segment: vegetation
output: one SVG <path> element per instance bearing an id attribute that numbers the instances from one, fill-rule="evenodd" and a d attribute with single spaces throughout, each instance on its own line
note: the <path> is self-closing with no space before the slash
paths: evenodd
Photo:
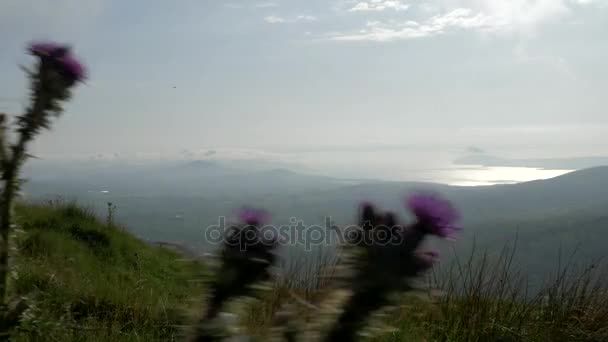
<path id="1" fill-rule="evenodd" d="M 73 55 L 68 47 L 52 43 L 36 43 L 29 46 L 29 53 L 37 58 L 37 63 L 33 69 L 23 68 L 30 79 L 30 103 L 22 115 L 17 116 L 15 124 L 16 141 L 12 144 L 9 139 L 10 133 L 8 121 L 6 115 L 0 113 L 0 172 L 2 176 L 3 184 L 0 194 L 0 307 L 4 308 L 6 295 L 9 250 L 10 246 L 9 237 L 13 222 L 12 218 L 13 202 L 20 188 L 20 174 L 23 163 L 28 156 L 28 146 L 42 130 L 50 128 L 51 118 L 60 116 L 63 110 L 63 103 L 71 98 L 71 88 L 78 82 L 83 81 L 86 77 L 85 69 Z M 4 313 L 2 308 L 0 315 Z"/>
<path id="2" fill-rule="evenodd" d="M 13 341 L 168 341 L 180 339 L 183 334 L 182 326 L 188 324 L 192 307 L 200 306 L 203 287 L 199 284 L 203 269 L 200 263 L 188 259 L 169 249 L 150 246 L 125 232 L 117 226 L 108 226 L 98 220 L 87 210 L 70 203 L 51 202 L 43 205 L 19 205 L 16 212 L 20 229 L 14 238 L 16 256 L 9 289 L 9 294 L 19 322 L 13 333 Z"/>
<path id="3" fill-rule="evenodd" d="M 607 341 L 608 336 L 608 270 L 605 264 L 597 263 L 582 267 L 571 264 L 572 254 L 564 260 L 557 260 L 553 276 L 547 279 L 541 288 L 534 290 L 529 288 L 523 272 L 514 262 L 517 252 L 516 244 L 508 245 L 495 257 L 491 257 L 486 253 L 472 253 L 468 258 L 455 260 L 437 268 L 431 277 L 421 284 L 417 292 L 402 295 L 394 299 L 395 306 L 388 308 L 371 319 L 376 321 L 376 329 L 368 329 L 369 339 L 378 342 L 415 341 Z M 295 305 L 300 319 L 300 331 L 317 327 L 314 323 L 323 312 L 324 303 L 330 302 L 332 288 L 326 283 L 320 285 L 312 278 L 307 288 L 295 287 L 290 283 L 276 283 L 273 291 L 263 296 L 262 300 L 242 310 L 243 324 L 251 332 L 263 336 L 269 332 L 273 323 L 272 316 L 286 304 Z M 320 267 L 317 275 L 323 274 Z"/>
<path id="4" fill-rule="evenodd" d="M 37 205 L 19 205 L 16 210 L 19 227 L 14 237 L 16 255 L 9 292 L 18 322 L 12 332 L 14 341 L 181 341 L 196 321 L 206 292 L 201 280 L 211 279 L 200 263 L 186 259 L 172 250 L 150 246 L 127 233 L 120 227 L 107 225 L 94 217 L 91 212 L 72 203 L 50 202 Z M 514 264 L 515 248 L 507 248 L 495 258 L 482 254 L 442 265 L 415 292 L 397 297 L 394 302 L 400 305 L 381 311 L 386 315 L 372 315 L 371 339 L 375 341 L 604 341 L 608 338 L 608 296 L 605 270 L 599 263 L 582 269 L 563 261 L 539 292 L 528 291 L 523 273 Z M 314 267 L 305 268 L 300 281 L 295 281 L 297 270 L 306 266 L 298 261 L 288 267 L 289 271 L 273 278 L 272 290 L 263 292 L 258 301 L 236 302 L 224 309 L 238 315 L 242 326 L 241 332 L 264 340 L 274 335 L 283 312 L 291 311 L 290 319 L 298 332 L 310 334 L 316 330 L 325 329 L 319 322 L 335 320 L 336 313 L 331 310 L 344 303 L 344 292 L 332 279 L 338 279 L 340 258 L 325 257 Z"/>

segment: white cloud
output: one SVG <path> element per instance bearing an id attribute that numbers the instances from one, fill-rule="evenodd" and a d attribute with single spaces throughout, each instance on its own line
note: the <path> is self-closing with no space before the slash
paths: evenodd
<path id="1" fill-rule="evenodd" d="M 383 11 L 387 9 L 390 9 L 398 11 L 402 11 L 407 10 L 410 6 L 406 4 L 399 0 L 372 0 L 365 2 L 359 2 L 353 7 L 348 10 L 351 12 L 380 11 Z"/>
<path id="2" fill-rule="evenodd" d="M 466 30 L 484 33 L 525 36 L 532 36 L 538 33 L 542 25 L 562 19 L 575 11 L 577 7 L 607 0 L 459 0 L 434 0 L 419 5 L 422 15 L 426 14 L 426 18 L 415 18 L 420 24 L 412 25 L 413 19 L 408 12 L 402 15 L 402 19 L 385 22 L 377 22 L 362 29 L 354 30 L 350 33 L 338 33 L 330 36 L 332 40 L 353 41 L 388 41 L 437 36 L 453 30 Z M 382 6 L 388 2 L 406 5 L 399 1 L 372 0 L 365 2 L 359 2 L 348 11 L 371 11 Z"/>
<path id="3" fill-rule="evenodd" d="M 375 21 L 367 23 L 366 28 L 355 34 L 337 35 L 332 37 L 331 40 L 352 41 L 389 41 L 420 38 L 434 36 L 442 34 L 451 28 L 469 29 L 492 30 L 497 23 L 493 23 L 489 17 L 480 13 L 473 13 L 471 9 L 459 8 L 445 14 L 434 16 L 422 23 L 410 20 L 399 23 L 392 23 L 388 24 Z"/>
<path id="4" fill-rule="evenodd" d="M 569 13 L 571 10 L 567 0 L 515 0 L 503 1 L 493 0 L 491 1 L 475 1 L 478 5 L 479 10 L 491 17 L 495 21 L 499 22 L 504 30 L 522 34 L 534 33 L 540 25 L 559 18 Z"/>
<path id="5" fill-rule="evenodd" d="M 308 15 L 300 15 L 296 17 L 295 21 L 303 21 L 310 22 L 315 21 L 318 19 L 314 16 Z"/>
<path id="6" fill-rule="evenodd" d="M 264 17 L 264 21 L 271 24 L 275 24 L 284 23 L 285 21 L 285 19 L 281 17 L 277 16 L 271 16 L 273 15 Z"/>
<path id="7" fill-rule="evenodd" d="M 598 6 L 602 8 L 607 8 L 608 6 L 608 0 L 570 0 L 581 6 L 594 5 Z"/>
<path id="8" fill-rule="evenodd" d="M 300 15 L 290 18 L 286 18 L 279 16 L 270 15 L 265 17 L 264 20 L 265 21 L 270 24 L 294 23 L 299 22 L 312 22 L 317 20 L 317 17 L 310 15 Z"/>

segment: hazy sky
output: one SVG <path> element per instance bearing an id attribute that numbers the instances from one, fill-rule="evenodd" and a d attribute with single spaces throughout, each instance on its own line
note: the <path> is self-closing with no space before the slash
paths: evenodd
<path id="1" fill-rule="evenodd" d="M 444 146 L 532 146 L 589 155 L 608 154 L 608 0 L 385 0 L 268 0 L 0 0 L 0 111 L 18 112 L 25 100 L 25 80 L 17 65 L 32 62 L 23 52 L 27 41 L 46 38 L 70 43 L 90 68 L 90 81 L 76 91 L 75 98 L 53 132 L 44 134 L 36 145 L 36 152 L 45 154 L 162 152 L 166 153 L 219 147 L 274 148 L 343 146 L 433 144 Z"/>

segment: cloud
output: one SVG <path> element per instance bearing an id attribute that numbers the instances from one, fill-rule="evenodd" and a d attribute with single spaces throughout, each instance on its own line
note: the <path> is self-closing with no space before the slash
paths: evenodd
<path id="1" fill-rule="evenodd" d="M 607 8 L 608 8 L 608 1 L 606 0 L 570 0 L 581 6 L 592 6 L 594 5 L 604 9 Z"/>
<path id="2" fill-rule="evenodd" d="M 278 16 L 271 16 L 273 15 L 264 17 L 264 21 L 270 24 L 275 24 L 284 23 L 287 21 L 283 18 Z"/>
<path id="3" fill-rule="evenodd" d="M 568 0 L 515 0 L 503 1 L 494 0 L 490 1 L 482 1 L 479 6 L 479 10 L 486 14 L 495 21 L 500 23 L 501 28 L 505 31 L 512 33 L 524 34 L 535 33 L 539 26 L 553 20 L 558 19 L 571 12 L 571 7 Z"/>
<path id="4" fill-rule="evenodd" d="M 272 15 L 264 17 L 264 21 L 270 24 L 294 23 L 301 22 L 312 22 L 317 20 L 317 17 L 310 15 L 300 15 L 290 18 L 286 18 L 279 16 Z"/>
<path id="5" fill-rule="evenodd" d="M 317 19 L 317 17 L 309 15 L 300 15 L 295 18 L 295 21 L 302 21 L 309 22 L 316 21 Z"/>
<path id="6" fill-rule="evenodd" d="M 406 4 L 399 0 L 373 0 L 365 2 L 359 2 L 353 7 L 348 10 L 351 12 L 355 12 L 382 11 L 390 9 L 398 11 L 403 11 L 407 10 L 410 6 Z"/>
<path id="7" fill-rule="evenodd" d="M 459 28 L 462 29 L 472 29 L 491 30 L 495 29 L 498 23 L 492 22 L 491 18 L 481 13 L 473 13 L 472 9 L 459 8 L 442 15 L 436 15 L 421 23 L 411 20 L 399 23 L 384 23 L 377 21 L 371 21 L 367 23 L 365 28 L 354 34 L 339 34 L 331 37 L 332 40 L 347 41 L 389 41 L 421 38 L 434 36 L 443 34 L 449 29 Z"/>
<path id="8" fill-rule="evenodd" d="M 586 6 L 591 3 L 598 3 L 602 0 L 471 0 L 449 1 L 434 0 L 417 5 L 420 10 L 418 15 L 423 17 L 412 17 L 409 12 L 399 15 L 403 18 L 384 22 L 368 22 L 364 28 L 354 31 L 329 35 L 331 40 L 346 41 L 386 41 L 403 40 L 437 36 L 456 30 L 464 30 L 487 34 L 523 36 L 533 36 L 538 33 L 542 25 L 559 20 L 573 13 L 577 7 Z M 408 6 L 399 1 L 372 0 L 358 3 L 348 12 L 383 10 L 397 4 Z"/>

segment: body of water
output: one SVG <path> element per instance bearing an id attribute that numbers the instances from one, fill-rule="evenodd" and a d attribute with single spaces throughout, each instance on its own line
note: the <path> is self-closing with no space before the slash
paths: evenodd
<path id="1" fill-rule="evenodd" d="M 298 162 L 303 165 L 304 172 L 308 172 L 340 178 L 355 179 L 376 179 L 394 181 L 428 182 L 462 186 L 477 186 L 501 184 L 509 184 L 556 177 L 574 171 L 574 169 L 547 169 L 532 167 L 510 167 L 475 165 L 461 165 L 454 163 L 455 159 L 461 155 L 461 151 L 455 151 L 427 148 L 429 149 L 410 149 L 355 151 L 329 151 L 302 153 L 297 156 Z"/>

